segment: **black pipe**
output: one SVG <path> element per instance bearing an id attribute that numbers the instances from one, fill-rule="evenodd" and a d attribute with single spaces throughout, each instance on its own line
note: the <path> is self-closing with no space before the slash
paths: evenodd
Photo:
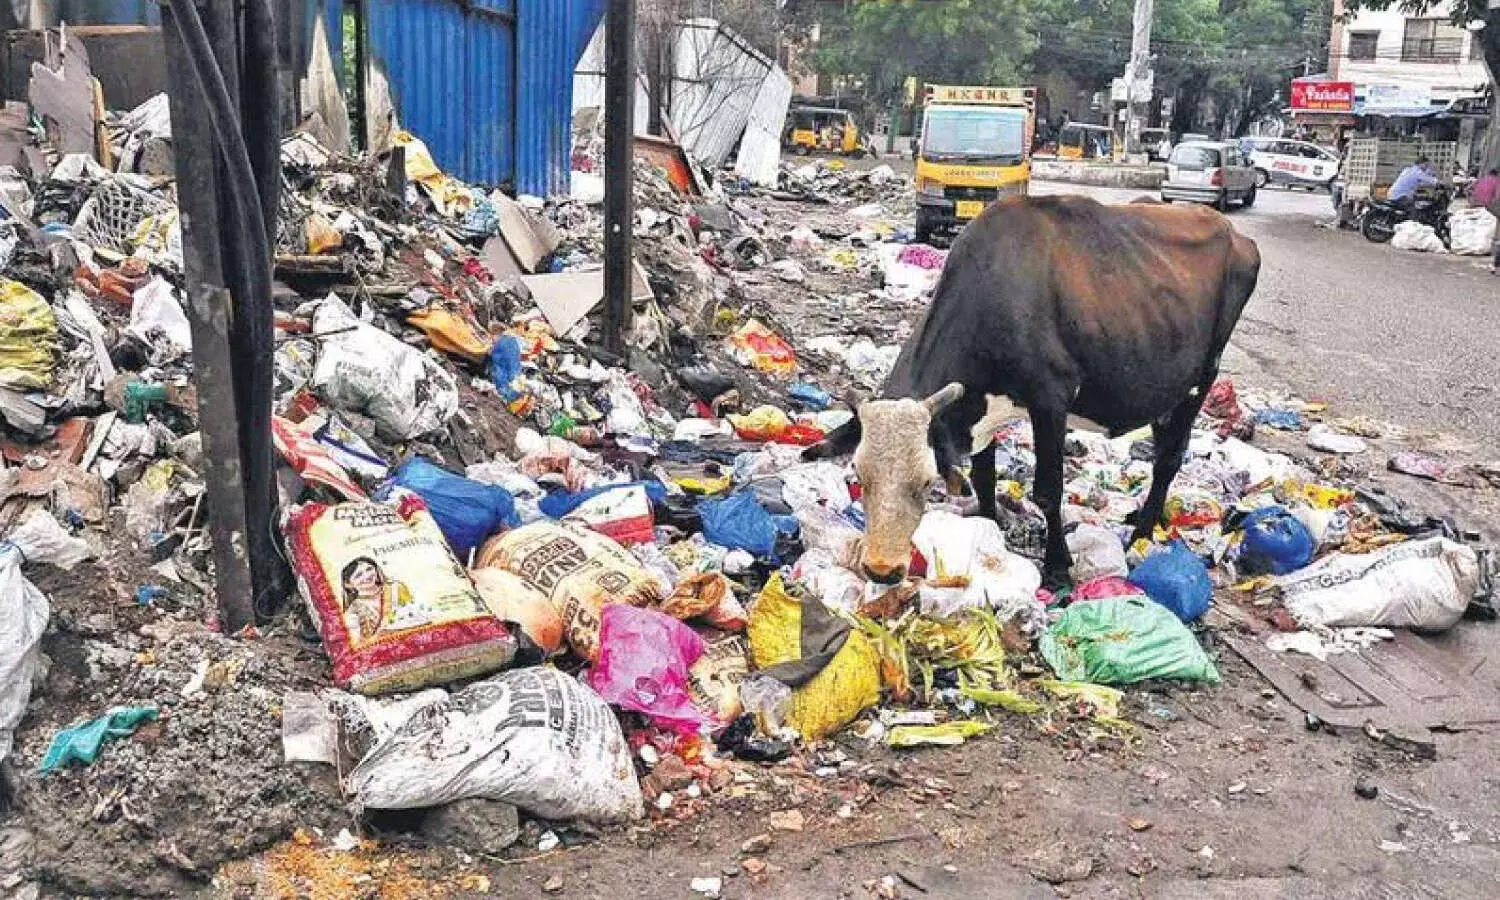
<path id="1" fill-rule="evenodd" d="M 633 147 L 635 76 L 635 17 L 634 0 L 609 0 L 606 30 L 605 145 L 605 207 L 604 238 L 605 348 L 616 355 L 623 353 L 625 332 L 632 312 Z"/>

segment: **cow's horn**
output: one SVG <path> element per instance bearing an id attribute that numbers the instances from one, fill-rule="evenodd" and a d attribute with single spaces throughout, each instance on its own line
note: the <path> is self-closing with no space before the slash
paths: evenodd
<path id="1" fill-rule="evenodd" d="M 935 415 L 954 402 L 958 400 L 963 396 L 965 389 L 962 384 L 953 381 L 923 401 L 931 414 Z"/>

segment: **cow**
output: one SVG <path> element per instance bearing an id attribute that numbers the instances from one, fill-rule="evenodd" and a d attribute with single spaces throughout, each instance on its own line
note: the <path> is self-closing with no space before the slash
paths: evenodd
<path id="1" fill-rule="evenodd" d="M 1065 586 L 1072 563 L 1061 525 L 1065 440 L 1070 416 L 1087 420 L 1116 436 L 1150 423 L 1154 440 L 1153 478 L 1148 495 L 1135 517 L 1134 538 L 1151 536 L 1185 452 L 1193 423 L 1219 371 L 1222 353 L 1257 283 L 1261 258 L 1254 242 L 1238 233 L 1223 215 L 1210 209 L 1149 203 L 1109 206 L 1078 196 L 1015 197 L 993 204 L 956 239 L 928 309 L 903 348 L 879 398 L 857 404 L 857 415 L 805 452 L 809 460 L 853 453 L 853 464 L 862 488 L 868 527 L 859 562 L 867 578 L 889 584 L 904 578 L 911 553 L 911 538 L 924 511 L 929 488 L 942 478 L 954 492 L 963 486 L 956 465 L 967 455 L 980 515 L 997 517 L 994 427 L 1009 414 L 1025 409 L 1032 423 L 1037 460 L 1033 496 L 1045 515 L 1047 535 L 1043 569 L 1049 587 Z"/>

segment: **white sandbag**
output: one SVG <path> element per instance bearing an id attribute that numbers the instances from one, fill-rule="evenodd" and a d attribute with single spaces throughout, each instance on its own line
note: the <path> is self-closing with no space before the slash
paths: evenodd
<path id="1" fill-rule="evenodd" d="M 1396 225 L 1391 244 L 1392 248 L 1422 252 L 1444 253 L 1446 249 L 1432 227 L 1418 222 L 1408 221 Z"/>
<path id="2" fill-rule="evenodd" d="M 1130 573 L 1124 548 L 1119 538 L 1109 528 L 1085 523 L 1066 536 L 1066 542 L 1074 561 L 1070 573 L 1075 583 L 1083 583 L 1103 577 L 1123 577 Z"/>
<path id="3" fill-rule="evenodd" d="M 924 615 L 950 616 L 964 609 L 979 607 L 991 608 L 1003 619 L 1017 619 L 1027 631 L 1045 626 L 1045 615 L 1035 596 L 1041 584 L 1041 573 L 1031 561 L 1008 550 L 998 526 L 992 519 L 977 517 L 967 518 L 942 510 L 928 510 L 911 539 L 927 562 L 926 580 L 919 593 L 921 610 Z"/>
<path id="4" fill-rule="evenodd" d="M 442 428 L 458 409 L 458 392 L 453 377 L 423 353 L 360 319 L 336 296 L 331 295 L 319 305 L 313 317 L 314 336 L 320 339 L 319 356 L 311 379 L 314 391 L 336 408 L 370 415 L 382 437 L 392 441 L 411 439 Z"/>
<path id="5" fill-rule="evenodd" d="M 1359 555 L 1337 553 L 1277 581 L 1287 609 L 1300 626 L 1362 626 L 1437 631 L 1449 629 L 1462 617 L 1482 577 L 1476 552 L 1472 548 L 1437 536 L 1398 544 L 1374 553 Z"/>
<path id="6" fill-rule="evenodd" d="M 1450 217 L 1450 249 L 1454 254 L 1483 256 L 1490 254 L 1495 239 L 1497 222 L 1496 217 L 1483 208 L 1475 207 L 1453 213 Z"/>
<path id="7" fill-rule="evenodd" d="M 48 621 L 50 611 L 47 597 L 21 573 L 22 552 L 15 544 L 0 544 L 0 761 L 4 761 L 12 747 L 13 731 L 25 712 L 41 658 L 39 644 Z"/>
<path id="8" fill-rule="evenodd" d="M 376 747 L 350 773 L 346 786 L 358 805 L 369 808 L 404 809 L 437 806 L 469 797 L 508 802 L 545 819 L 609 823 L 641 818 L 644 803 L 630 754 L 617 719 L 601 698 L 580 681 L 549 667 L 518 669 L 469 685 L 446 700 L 423 707 Z"/>
<path id="9" fill-rule="evenodd" d="M 52 514 L 43 508 L 38 507 L 32 509 L 17 525 L 5 539 L 21 551 L 24 561 L 29 564 L 49 564 L 67 572 L 94 553 L 86 541 L 70 534 Z"/>

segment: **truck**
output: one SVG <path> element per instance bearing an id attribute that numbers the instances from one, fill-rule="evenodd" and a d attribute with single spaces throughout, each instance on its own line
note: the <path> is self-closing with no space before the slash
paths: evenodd
<path id="1" fill-rule="evenodd" d="M 991 203 L 1007 195 L 1025 195 L 1029 191 L 1031 150 L 1035 127 L 1035 88 L 1021 87 L 927 85 L 922 120 L 915 146 L 916 238 L 925 243 L 936 233 L 952 233 L 979 215 Z"/>

